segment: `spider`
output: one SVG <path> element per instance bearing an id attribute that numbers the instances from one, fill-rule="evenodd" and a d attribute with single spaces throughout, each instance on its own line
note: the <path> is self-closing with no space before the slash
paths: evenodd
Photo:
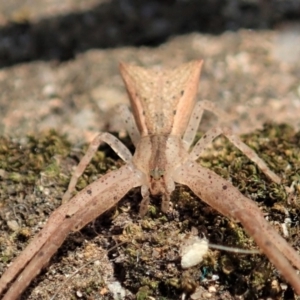
<path id="1" fill-rule="evenodd" d="M 291 284 L 297 294 L 300 294 L 300 279 L 291 264 L 300 270 L 300 258 L 296 251 L 269 225 L 256 203 L 242 195 L 233 185 L 210 170 L 196 163 L 196 161 L 214 139 L 222 133 L 250 159 L 274 182 L 280 183 L 280 178 L 270 170 L 262 159 L 227 128 L 217 125 L 205 133 L 191 150 L 191 146 L 194 139 L 204 110 L 210 110 L 222 118 L 222 112 L 213 104 L 207 101 L 195 102 L 197 92 L 202 60 L 197 60 L 182 65 L 172 70 L 149 70 L 137 66 L 120 63 L 120 71 L 129 95 L 134 118 L 127 107 L 121 106 L 118 111 L 124 119 L 126 128 L 136 148 L 134 155 L 115 137 L 108 133 L 101 133 L 96 136 L 75 171 L 63 199 L 63 204 L 52 213 L 43 229 L 34 238 L 0 278 L 0 294 L 7 300 L 17 299 L 34 278 L 46 264 L 61 245 L 70 231 L 77 231 L 94 219 L 115 205 L 132 188 L 141 186 L 142 201 L 140 207 L 141 217 L 147 212 L 150 196 L 161 195 L 161 211 L 168 212 L 171 195 L 175 188 L 175 182 L 188 186 L 200 199 L 222 214 L 242 224 L 246 231 L 254 240 L 262 251 L 277 268 L 285 279 Z M 72 198 L 76 183 L 102 142 L 106 142 L 127 163 L 117 170 L 109 172 L 92 183 Z"/>

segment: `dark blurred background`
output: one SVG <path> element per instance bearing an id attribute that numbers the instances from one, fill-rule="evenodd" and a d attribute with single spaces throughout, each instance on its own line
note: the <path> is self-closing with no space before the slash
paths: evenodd
<path id="1" fill-rule="evenodd" d="M 136 0 L 87 1 L 73 0 L 59 2 L 55 0 L 40 1 L 32 0 L 17 0 L 5 1 L 1 0 L 0 5 L 0 67 L 12 65 L 16 63 L 35 60 L 54 60 L 61 61 L 72 59 L 76 54 L 92 48 L 112 48 L 129 45 L 136 46 L 146 45 L 155 46 L 165 41 L 171 36 L 193 32 L 219 34 L 225 31 L 235 31 L 241 28 L 260 30 L 279 27 L 288 22 L 300 20 L 300 0 L 176 0 L 152 0 L 148 1 Z"/>

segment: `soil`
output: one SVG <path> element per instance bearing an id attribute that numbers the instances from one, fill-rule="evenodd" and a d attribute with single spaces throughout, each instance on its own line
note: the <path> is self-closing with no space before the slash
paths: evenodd
<path id="1" fill-rule="evenodd" d="M 0 2 L 0 80 L 1 186 L 0 247 L 1 255 L 0 272 L 23 249 L 30 239 L 42 226 L 51 212 L 58 207 L 72 170 L 97 132 L 102 131 L 115 132 L 132 150 L 132 145 L 124 132 L 120 116 L 113 110 L 117 103 L 129 103 L 118 69 L 120 61 L 156 68 L 165 67 L 170 68 L 194 59 L 205 59 L 199 87 L 198 99 L 209 99 L 230 115 L 232 128 L 236 134 L 248 134 L 253 140 L 257 135 L 273 149 L 277 147 L 282 161 L 288 161 L 291 167 L 271 160 L 270 164 L 288 185 L 294 184 L 299 193 L 300 156 L 299 152 L 300 106 L 300 7 L 299 1 L 223 1 L 185 0 L 143 1 L 75 0 L 61 1 L 14 0 Z M 212 299 L 294 299 L 295 294 L 263 256 L 248 259 L 254 263 L 243 268 L 246 259 L 220 254 L 213 252 L 197 275 L 208 280 L 196 280 L 194 268 L 187 277 L 193 279 L 191 284 L 172 269 L 167 273 L 144 276 L 134 271 L 133 253 L 137 255 L 128 239 L 134 240 L 133 232 L 144 232 L 138 241 L 147 249 L 156 230 L 161 231 L 161 237 L 165 236 L 164 230 L 190 231 L 195 221 L 184 222 L 182 212 L 177 208 L 178 217 L 164 216 L 155 210 L 143 220 L 138 219 L 139 190 L 134 190 L 118 207 L 80 232 L 71 234 L 42 274 L 36 278 L 22 299 L 49 299 L 60 284 L 77 269 L 92 259 L 96 260 L 73 277 L 60 291 L 56 299 L 114 299 L 107 285 L 115 278 L 126 290 L 126 299 L 188 299 L 199 290 Z M 226 165 L 215 159 L 215 166 L 204 159 L 202 163 L 234 182 L 247 196 L 257 201 L 275 225 L 284 223 L 286 208 L 292 217 L 291 231 L 295 239 L 288 238 L 295 248 L 299 247 L 298 231 L 299 197 L 294 200 L 295 206 L 287 207 L 286 196 L 281 186 L 274 186 L 264 178 L 266 189 L 261 197 L 239 182 L 241 176 L 231 171 L 227 174 Z M 203 217 L 197 227 L 215 242 L 225 242 L 218 235 L 237 225 L 214 212 L 206 206 L 196 208 L 204 210 Z M 77 188 L 80 189 L 105 172 L 122 164 L 109 148 L 103 147 Z M 199 132 L 203 132 L 217 121 L 211 113 L 206 113 Z M 229 272 L 224 266 L 223 260 L 241 264 Z M 253 273 L 265 268 L 263 279 L 258 284 Z M 229 245 L 252 246 L 250 239 L 242 243 L 238 239 Z M 259 154 L 267 161 L 264 151 L 270 151 L 265 144 Z M 192 197 L 188 191 L 179 188 L 185 199 Z M 214 223 L 225 225 L 214 234 Z M 167 274 L 175 277 L 174 281 L 161 279 Z M 116 249 L 107 251 L 117 243 L 126 243 Z M 162 262 L 160 258 L 149 263 L 157 265 Z M 157 241 L 156 248 L 162 248 L 162 241 Z M 236 288 L 236 282 L 240 282 L 241 289 Z M 158 210 L 159 202 L 152 206 Z M 272 283 L 279 288 L 271 289 Z M 220 279 L 212 280 L 214 274 Z"/>

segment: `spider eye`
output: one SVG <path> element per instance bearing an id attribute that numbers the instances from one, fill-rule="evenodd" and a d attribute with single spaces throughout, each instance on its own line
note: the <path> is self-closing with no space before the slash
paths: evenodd
<path id="1" fill-rule="evenodd" d="M 159 180 L 160 178 L 164 176 L 165 171 L 161 169 L 158 169 L 157 167 L 154 169 L 150 170 L 150 177 L 154 179 L 155 180 Z"/>

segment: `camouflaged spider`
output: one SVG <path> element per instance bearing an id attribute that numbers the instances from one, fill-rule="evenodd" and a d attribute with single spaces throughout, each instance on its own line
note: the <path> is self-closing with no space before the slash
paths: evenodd
<path id="1" fill-rule="evenodd" d="M 170 197 L 175 188 L 175 182 L 188 186 L 200 199 L 224 215 L 241 223 L 260 248 L 277 268 L 285 279 L 292 285 L 296 293 L 300 295 L 300 279 L 289 261 L 300 270 L 300 257 L 294 249 L 268 224 L 258 206 L 251 200 L 242 195 L 233 185 L 213 172 L 196 163 L 197 158 L 218 135 L 223 134 L 250 159 L 272 180 L 279 184 L 280 180 L 254 152 L 227 129 L 217 126 L 208 131 L 196 144 L 191 151 L 190 148 L 193 141 L 204 110 L 208 109 L 221 116 L 221 112 L 209 101 L 195 102 L 202 62 L 198 60 L 184 64 L 172 70 L 155 71 L 121 63 L 120 70 L 130 98 L 134 119 L 127 108 L 122 106 L 119 113 L 124 117 L 127 130 L 136 148 L 134 155 L 116 138 L 108 133 L 101 133 L 96 137 L 75 171 L 63 200 L 64 204 L 52 213 L 47 223 L 41 231 L 30 243 L 1 277 L 0 284 L 0 295 L 10 286 L 2 298 L 8 300 L 17 298 L 46 264 L 63 242 L 70 231 L 76 231 L 116 204 L 130 189 L 140 186 L 143 199 L 140 208 L 140 215 L 146 214 L 150 195 L 162 195 L 162 212 L 168 211 Z M 124 166 L 101 177 L 70 199 L 78 179 L 102 142 L 107 142 L 125 162 Z"/>

